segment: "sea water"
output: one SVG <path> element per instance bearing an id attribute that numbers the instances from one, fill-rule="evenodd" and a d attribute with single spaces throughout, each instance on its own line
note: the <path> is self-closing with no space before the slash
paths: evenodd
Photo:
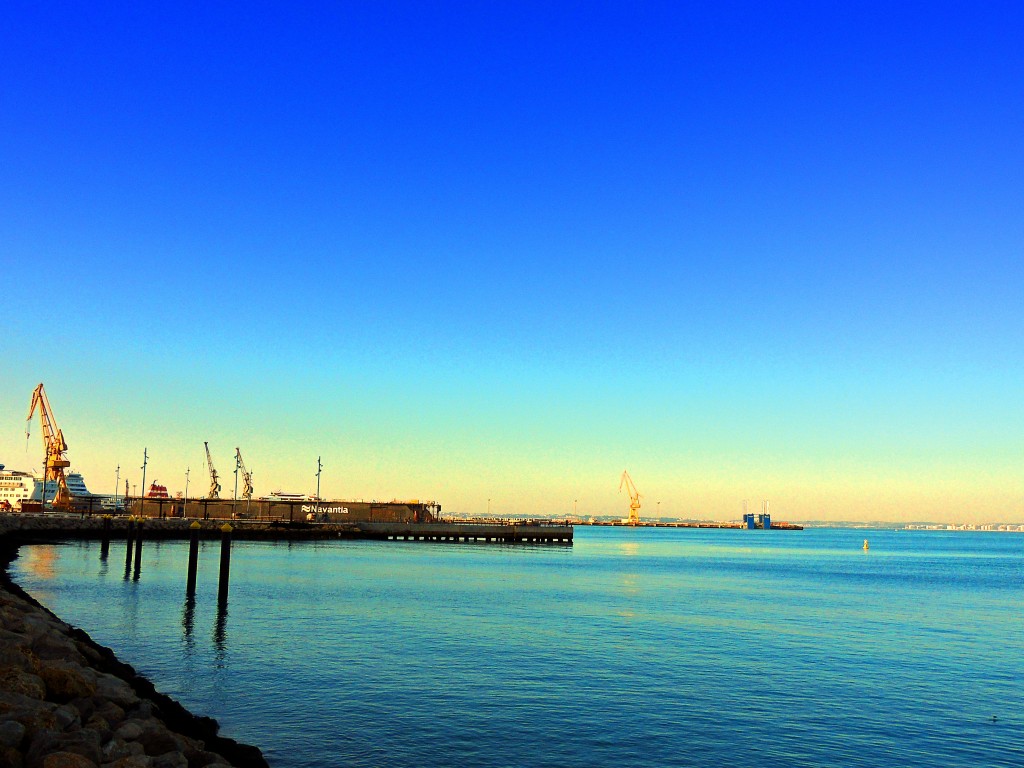
<path id="1" fill-rule="evenodd" d="M 234 543 L 229 600 L 221 611 L 216 597 L 219 542 L 202 544 L 196 600 L 185 600 L 187 542 L 145 542 L 140 574 L 124 567 L 124 542 L 114 542 L 105 560 L 98 542 L 25 546 L 11 569 L 16 581 L 65 620 L 82 628 L 195 712 L 220 720 L 223 734 L 260 747 L 276 768 L 344 766 L 613 766 L 1024 766 L 1024 535 L 1011 533 L 810 529 L 801 532 L 577 527 L 573 546 L 405 542 Z"/>

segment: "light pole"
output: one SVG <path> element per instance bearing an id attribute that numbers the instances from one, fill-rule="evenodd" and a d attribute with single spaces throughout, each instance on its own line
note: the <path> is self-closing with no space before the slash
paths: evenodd
<path id="1" fill-rule="evenodd" d="M 573 513 L 574 517 L 577 516 L 577 507 L 578 499 L 574 499 L 574 506 Z"/>
<path id="2" fill-rule="evenodd" d="M 143 473 L 142 478 L 143 492 L 145 495 L 145 485 L 146 471 L 148 463 L 148 448 L 144 448 L 144 462 L 141 468 Z M 140 517 L 143 511 L 142 507 L 140 505 Z"/>
<path id="3" fill-rule="evenodd" d="M 317 482 L 317 487 L 316 500 L 319 501 L 320 499 L 320 483 L 323 466 L 321 462 L 321 458 L 322 457 L 318 456 L 318 470 L 316 474 Z"/>
<path id="4" fill-rule="evenodd" d="M 491 510 L 491 500 L 492 499 L 488 498 L 487 503 L 487 512 L 488 516 L 490 516 Z"/>
<path id="5" fill-rule="evenodd" d="M 118 507 L 118 495 L 119 481 L 120 467 L 118 463 L 116 470 L 115 490 L 114 497 L 114 511 L 116 514 Z"/>
<path id="6" fill-rule="evenodd" d="M 320 456 L 318 456 L 317 462 L 318 466 L 318 470 L 316 474 L 317 482 L 316 500 L 313 506 L 316 511 L 313 518 L 319 520 L 320 516 L 319 508 L 320 494 L 320 484 L 321 474 L 323 467 Z M 327 522 L 326 518 L 327 513 L 323 512 L 324 517 L 323 522 Z"/>
<path id="7" fill-rule="evenodd" d="M 185 475 L 186 479 L 185 485 L 184 500 L 182 514 L 183 517 L 186 517 L 187 508 L 188 490 L 190 471 L 190 467 L 187 467 Z"/>
<path id="8" fill-rule="evenodd" d="M 234 471 L 235 480 L 234 481 L 233 504 L 232 510 L 234 511 L 234 504 L 237 500 L 237 496 L 238 474 L 240 466 L 240 454 L 236 453 L 236 465 Z"/>

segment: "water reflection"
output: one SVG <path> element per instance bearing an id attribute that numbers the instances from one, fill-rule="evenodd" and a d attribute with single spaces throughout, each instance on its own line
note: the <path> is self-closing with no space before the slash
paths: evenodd
<path id="1" fill-rule="evenodd" d="M 48 580 L 54 579 L 56 575 L 55 568 L 58 558 L 57 547 L 28 547 L 23 550 L 26 554 L 24 561 L 26 569 L 33 575 L 41 579 Z"/>
<path id="2" fill-rule="evenodd" d="M 218 600 L 216 619 L 214 628 L 213 639 L 216 653 L 215 654 L 218 667 L 223 667 L 226 656 L 226 632 L 228 613 L 228 606 L 226 598 L 223 600 Z"/>
<path id="3" fill-rule="evenodd" d="M 139 588 L 137 584 L 129 581 L 125 598 L 123 612 L 121 620 L 129 635 L 134 637 L 139 629 L 139 616 L 141 596 Z M 126 582 L 128 578 L 126 574 Z"/>
<path id="4" fill-rule="evenodd" d="M 129 580 L 132 562 L 133 552 L 133 539 L 130 534 L 126 541 L 126 553 L 124 577 L 125 581 Z"/>
<path id="5" fill-rule="evenodd" d="M 620 546 L 621 551 L 624 555 L 632 557 L 640 554 L 640 544 L 636 542 L 623 542 Z"/>
<path id="6" fill-rule="evenodd" d="M 186 596 L 182 618 L 182 624 L 186 645 L 190 651 L 194 645 L 194 637 L 193 639 L 195 609 L 196 601 L 194 595 L 191 594 Z"/>
<path id="7" fill-rule="evenodd" d="M 621 591 L 625 594 L 634 597 L 640 594 L 641 587 L 639 574 L 629 571 L 622 573 Z M 621 542 L 620 550 L 623 555 L 629 558 L 635 558 L 641 554 L 641 546 L 638 542 L 632 541 Z M 638 565 L 632 562 L 629 567 L 635 567 Z M 629 614 L 625 618 L 631 618 L 633 614 Z"/>
<path id="8" fill-rule="evenodd" d="M 641 590 L 641 585 L 639 575 L 635 573 L 624 573 L 621 579 L 621 591 L 625 594 L 631 596 L 639 595 Z"/>
<path id="9" fill-rule="evenodd" d="M 141 565 L 143 546 L 143 541 L 140 537 L 136 543 L 134 562 L 134 568 L 133 581 L 138 581 L 141 573 Z"/>

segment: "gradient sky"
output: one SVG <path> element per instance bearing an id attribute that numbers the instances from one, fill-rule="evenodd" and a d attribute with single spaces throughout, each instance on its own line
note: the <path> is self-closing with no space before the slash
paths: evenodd
<path id="1" fill-rule="evenodd" d="M 449 512 L 566 514 L 628 514 L 618 477 L 627 467 L 644 497 L 641 513 L 737 520 L 743 499 L 770 499 L 776 519 L 1024 521 L 1024 12 L 1017 3 L 410 3 L 242 4 L 221 10 L 206 3 L 58 4 L 11 2 L 0 22 L 0 460 L 26 470 L 42 465 L 39 425 L 26 451 L 24 420 L 33 386 L 44 381 L 74 464 L 95 492 L 113 492 L 116 466 L 139 484 L 144 446 L 151 455 L 147 476 L 180 491 L 191 466 L 190 494 L 204 489 L 203 441 L 208 439 L 230 495 L 236 445 L 255 473 L 256 492 L 313 490 L 319 454 L 326 497 L 438 499 Z"/>

